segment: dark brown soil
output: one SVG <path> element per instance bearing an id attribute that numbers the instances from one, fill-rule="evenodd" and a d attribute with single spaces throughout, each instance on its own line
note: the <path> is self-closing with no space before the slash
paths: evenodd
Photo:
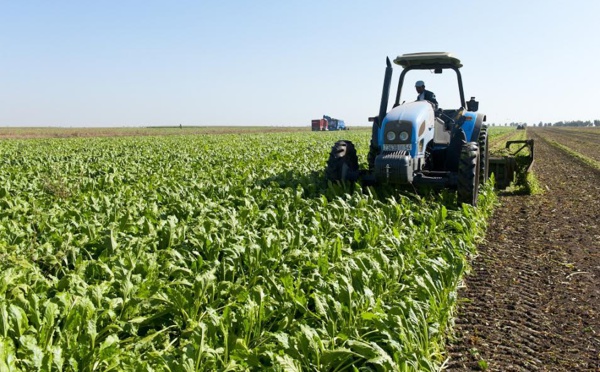
<path id="1" fill-rule="evenodd" d="M 557 142 L 562 145 L 566 146 L 572 150 L 600 163 L 600 128 L 594 127 L 577 130 L 562 128 L 542 128 L 534 130 L 536 133 L 546 139 Z"/>
<path id="2" fill-rule="evenodd" d="M 543 131 L 527 129 L 529 136 L 535 140 L 535 163 L 533 170 L 545 193 L 531 196 L 502 196 L 488 229 L 486 240 L 479 248 L 479 256 L 474 260 L 471 274 L 465 279 L 465 287 L 459 293 L 460 300 L 456 321 L 456 338 L 448 346 L 448 369 L 455 371 L 486 370 L 491 371 L 600 371 L 600 171 L 582 163 L 542 139 Z M 594 148 L 600 155 L 600 139 L 589 135 L 587 148 Z"/>

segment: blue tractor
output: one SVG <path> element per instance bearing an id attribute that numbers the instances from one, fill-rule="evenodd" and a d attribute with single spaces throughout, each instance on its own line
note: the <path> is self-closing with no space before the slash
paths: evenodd
<path id="1" fill-rule="evenodd" d="M 476 205 L 480 183 L 486 182 L 489 175 L 489 155 L 486 116 L 478 112 L 478 103 L 474 97 L 466 102 L 460 70 L 462 65 L 459 59 L 448 53 L 430 52 L 406 54 L 397 57 L 393 62 L 403 67 L 393 108 L 388 112 L 388 105 L 392 74 L 392 68 L 389 58 L 386 59 L 386 68 L 379 114 L 369 120 L 373 122 L 367 170 L 360 170 L 356 150 L 352 142 L 343 140 L 336 142 L 332 149 L 327 163 L 326 176 L 330 181 L 361 181 L 367 184 L 383 184 L 425 186 L 456 189 L 458 202 Z M 456 73 L 461 106 L 455 109 L 442 109 L 427 101 L 400 103 L 400 98 L 406 73 L 412 70 L 430 70 L 439 75 L 446 70 L 452 70 Z M 496 168 L 502 168 L 503 164 L 511 160 L 497 160 Z M 533 142 L 530 147 L 533 155 Z"/>
<path id="2" fill-rule="evenodd" d="M 324 118 L 327 122 L 328 128 L 329 131 L 344 130 L 349 130 L 346 126 L 344 121 L 339 119 L 333 118 L 329 116 L 325 115 L 323 115 L 323 120 Z"/>

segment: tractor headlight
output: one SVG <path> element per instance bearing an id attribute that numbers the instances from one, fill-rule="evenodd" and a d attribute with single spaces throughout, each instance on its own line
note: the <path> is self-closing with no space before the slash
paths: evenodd
<path id="1" fill-rule="evenodd" d="M 394 141 L 396 138 L 396 133 L 392 131 L 390 131 L 386 133 L 386 139 L 389 141 Z"/>
<path id="2" fill-rule="evenodd" d="M 405 141 L 407 140 L 409 136 L 408 132 L 404 131 L 403 131 L 399 133 L 399 138 L 401 141 Z"/>

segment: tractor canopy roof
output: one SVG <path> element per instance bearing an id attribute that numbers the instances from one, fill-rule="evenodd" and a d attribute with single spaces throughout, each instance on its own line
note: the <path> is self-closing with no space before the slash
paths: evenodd
<path id="1" fill-rule="evenodd" d="M 420 53 L 414 53 L 404 54 L 397 57 L 393 62 L 405 68 L 418 69 L 435 69 L 436 67 L 445 68 L 451 67 L 460 68 L 462 65 L 459 59 L 446 52 L 422 52 Z"/>

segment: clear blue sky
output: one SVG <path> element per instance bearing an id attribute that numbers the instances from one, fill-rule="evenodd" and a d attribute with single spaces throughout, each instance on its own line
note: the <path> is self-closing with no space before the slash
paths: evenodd
<path id="1" fill-rule="evenodd" d="M 348 125 L 368 125 L 367 118 L 378 112 L 386 56 L 425 51 L 448 51 L 462 59 L 466 98 L 476 96 L 490 123 L 518 121 L 529 123 L 600 119 L 600 67 L 600 0 L 413 1 L 296 0 L 212 1 L 72 1 L 0 0 L 0 126 L 67 126 L 224 125 L 306 125 L 325 114 L 347 120 Z M 427 88 L 435 92 L 443 105 L 455 106 L 456 86 L 447 87 L 447 76 L 425 75 Z M 415 99 L 412 79 L 408 99 Z M 396 67 L 393 78 L 396 83 L 400 69 Z"/>

